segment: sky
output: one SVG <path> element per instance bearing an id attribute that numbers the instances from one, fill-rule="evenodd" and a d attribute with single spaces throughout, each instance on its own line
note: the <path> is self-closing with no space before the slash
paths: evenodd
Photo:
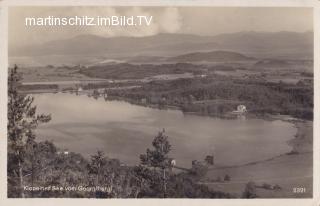
<path id="1" fill-rule="evenodd" d="M 246 31 L 269 32 L 287 31 L 304 32 L 313 30 L 313 14 L 311 8 L 307 8 L 281 7 L 274 8 L 234 7 L 134 7 L 103 7 L 11 7 L 9 10 L 9 46 L 21 46 L 41 43 L 54 40 L 71 38 L 78 35 L 85 34 L 93 34 L 106 37 L 121 36 L 146 36 L 155 35 L 161 33 L 181 33 L 211 36 L 226 33 L 230 33 Z M 86 15 L 94 17 L 99 16 L 124 15 L 142 15 L 153 16 L 153 20 L 151 26 L 131 27 L 111 27 L 73 27 L 69 26 L 61 27 L 25 27 L 25 17 L 45 17 L 49 16 L 62 17 L 77 16 L 82 16 Z"/>

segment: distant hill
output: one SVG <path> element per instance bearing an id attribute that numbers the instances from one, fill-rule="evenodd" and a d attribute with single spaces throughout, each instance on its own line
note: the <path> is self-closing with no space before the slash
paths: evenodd
<path id="1" fill-rule="evenodd" d="M 211 52 L 200 52 L 190 53 L 169 58 L 168 60 L 170 61 L 179 62 L 197 62 L 201 61 L 210 62 L 215 62 L 234 61 L 243 61 L 254 60 L 254 58 L 245 56 L 245 55 L 236 52 L 224 51 L 213 51 Z"/>
<path id="2" fill-rule="evenodd" d="M 49 55 L 85 55 L 102 54 L 115 56 L 132 54 L 137 55 L 152 55 L 152 53 L 158 53 L 165 54 L 169 52 L 173 49 L 185 51 L 196 49 L 197 50 L 201 49 L 204 43 L 208 43 L 211 40 L 207 37 L 202 37 L 194 35 L 182 34 L 159 34 L 154 36 L 138 37 L 112 37 L 108 38 L 95 35 L 81 35 L 73 38 L 53 41 L 38 45 L 32 45 L 20 48 L 9 48 L 10 55 L 26 56 Z M 215 47 L 217 45 L 213 43 Z"/>
<path id="3" fill-rule="evenodd" d="M 222 34 L 215 36 L 202 36 L 186 34 L 160 34 L 152 36 L 140 37 L 105 37 L 93 35 L 81 35 L 73 38 L 53 41 L 37 45 L 32 45 L 24 47 L 9 47 L 9 56 L 35 56 L 54 55 L 93 56 L 102 55 L 109 58 L 120 58 L 134 56 L 176 56 L 187 53 L 206 52 L 220 50 L 224 50 L 238 52 L 250 56 L 262 58 L 279 57 L 304 58 L 313 58 L 313 32 L 295 33 L 297 32 L 277 32 L 273 33 L 267 32 L 238 32 L 240 33 Z"/>

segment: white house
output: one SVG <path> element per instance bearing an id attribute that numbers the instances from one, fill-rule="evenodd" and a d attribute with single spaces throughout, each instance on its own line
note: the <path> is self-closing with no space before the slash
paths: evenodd
<path id="1" fill-rule="evenodd" d="M 238 105 L 237 108 L 237 112 L 242 113 L 248 112 L 247 111 L 246 106 L 244 105 Z"/>
<path id="2" fill-rule="evenodd" d="M 173 158 L 170 162 L 171 166 L 176 166 L 176 160 L 174 159 Z"/>
<path id="3" fill-rule="evenodd" d="M 244 105 L 238 105 L 237 108 L 237 110 L 230 112 L 233 114 L 238 114 L 236 115 L 240 114 L 243 114 L 247 112 L 246 106 Z"/>

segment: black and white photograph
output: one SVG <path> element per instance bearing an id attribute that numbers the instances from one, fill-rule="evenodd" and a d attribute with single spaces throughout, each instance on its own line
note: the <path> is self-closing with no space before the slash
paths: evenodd
<path id="1" fill-rule="evenodd" d="M 314 183 L 313 168 L 314 74 L 314 44 L 313 7 L 266 7 L 134 6 L 10 6 L 8 10 L 7 148 L 7 198 L 168 198 L 223 199 L 313 198 Z"/>

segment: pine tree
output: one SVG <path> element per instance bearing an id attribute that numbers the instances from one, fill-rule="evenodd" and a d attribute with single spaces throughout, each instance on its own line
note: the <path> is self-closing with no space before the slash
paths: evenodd
<path id="1" fill-rule="evenodd" d="M 163 129 L 163 131 L 158 133 L 158 134 L 154 139 L 152 143 L 152 144 L 154 148 L 153 150 L 147 149 L 146 154 L 144 154 L 140 155 L 141 164 L 147 166 L 152 167 L 156 169 L 160 169 L 162 172 L 162 187 L 163 197 L 167 196 L 166 192 L 167 188 L 166 189 L 168 179 L 167 174 L 166 176 L 167 171 L 171 166 L 171 161 L 170 163 L 171 158 L 168 155 L 171 149 L 171 146 L 168 140 L 168 136 L 164 135 L 165 131 Z"/>
<path id="2" fill-rule="evenodd" d="M 107 160 L 102 151 L 98 151 L 97 154 L 92 155 L 91 157 L 91 161 L 88 167 L 89 174 L 95 175 L 95 185 L 99 185 L 101 182 L 101 178 L 103 178 L 105 170 L 104 172 L 104 168 L 107 164 Z"/>
<path id="3" fill-rule="evenodd" d="M 40 123 L 47 122 L 51 120 L 51 115 L 40 115 L 36 114 L 36 106 L 33 106 L 34 98 L 30 96 L 21 93 L 18 90 L 21 85 L 22 76 L 18 71 L 18 67 L 14 65 L 14 68 L 10 70 L 8 81 L 8 123 L 7 127 L 8 131 L 8 182 L 17 182 L 13 179 L 18 178 L 18 186 L 20 194 L 20 197 L 24 197 L 23 184 L 24 186 L 23 177 L 23 167 L 24 157 L 26 152 L 26 145 L 31 142 L 35 141 L 35 135 L 34 131 Z M 13 170 L 9 171 L 9 168 Z"/>

